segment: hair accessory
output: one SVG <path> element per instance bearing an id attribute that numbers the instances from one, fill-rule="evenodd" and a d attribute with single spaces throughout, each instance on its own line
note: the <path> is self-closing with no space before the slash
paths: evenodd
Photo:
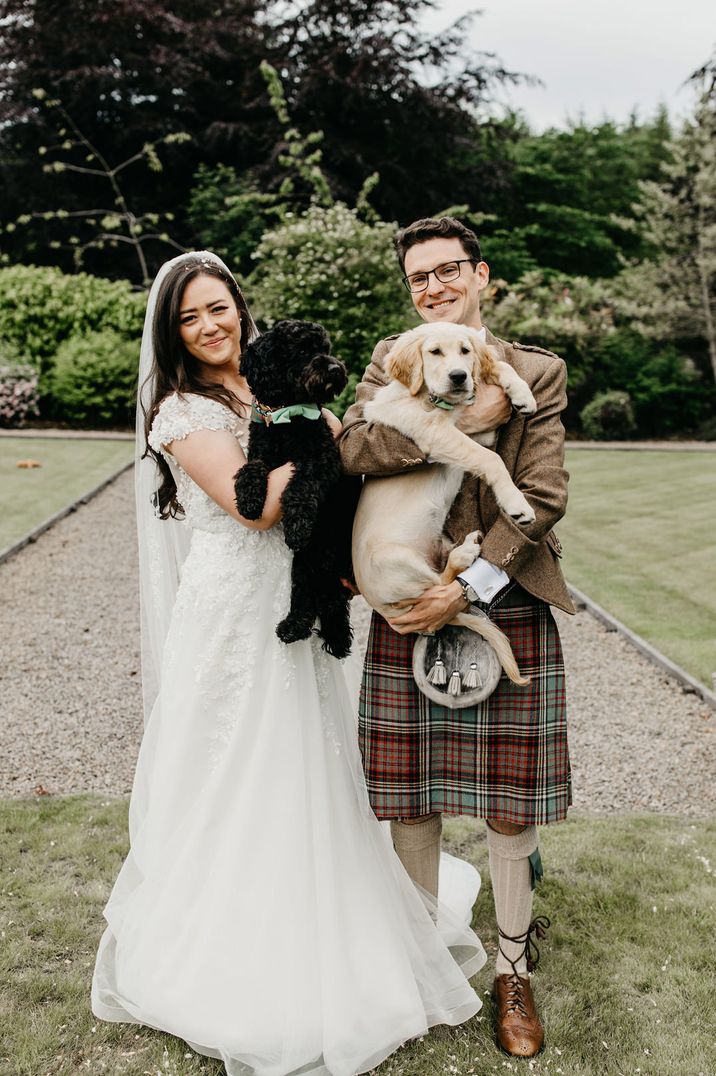
<path id="1" fill-rule="evenodd" d="M 445 666 L 442 657 L 442 642 L 438 640 L 438 655 L 435 662 L 427 676 L 428 682 L 437 685 L 445 685 L 447 681 L 447 676 Z"/>

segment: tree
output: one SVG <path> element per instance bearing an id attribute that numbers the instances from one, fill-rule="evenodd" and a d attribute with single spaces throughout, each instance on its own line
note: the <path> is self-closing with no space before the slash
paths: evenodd
<path id="1" fill-rule="evenodd" d="M 3 188 L 3 217 L 5 221 L 52 206 L 70 212 L 98 205 L 103 183 L 59 191 L 53 175 L 44 175 L 37 165 L 37 149 L 54 145 L 57 135 L 32 93 L 38 89 L 61 100 L 79 129 L 107 161 L 125 161 L 142 146 L 178 132 L 188 132 L 194 141 L 169 145 L 163 155 L 165 167 L 161 175 L 136 169 L 127 179 L 127 195 L 137 215 L 160 208 L 176 217 L 177 240 L 187 247 L 191 242 L 183 211 L 198 162 L 216 152 L 229 153 L 240 170 L 269 154 L 274 134 L 263 121 L 272 117 L 258 66 L 267 49 L 262 3 L 257 0 L 109 0 L 0 0 L 0 183 Z M 5 238 L 4 248 L 13 260 L 57 263 L 70 270 L 73 258 L 48 246 L 57 233 L 28 229 Z M 88 268 L 113 276 L 127 275 L 133 259 L 120 251 L 89 258 Z"/>
<path id="2" fill-rule="evenodd" d="M 275 193 L 283 180 L 282 156 L 290 152 L 259 69 L 263 58 L 281 72 L 294 121 L 305 131 L 322 132 L 324 171 L 334 196 L 353 202 L 367 177 L 380 172 L 376 206 L 388 220 L 432 212 L 448 199 L 472 200 L 478 190 L 487 202 L 505 181 L 506 164 L 501 126 L 489 117 L 490 100 L 498 84 L 514 77 L 491 54 L 464 53 L 465 19 L 437 36 L 418 31 L 419 15 L 431 0 L 267 0 L 91 0 L 0 0 L 0 181 L 5 193 L 3 216 L 7 221 L 51 205 L 52 182 L 35 167 L 37 149 L 51 143 L 50 133 L 31 95 L 36 88 L 60 99 L 86 137 L 107 160 L 126 160 L 140 146 L 181 130 L 191 135 L 193 142 L 172 146 L 162 176 L 133 173 L 128 194 L 138 214 L 161 208 L 175 215 L 175 239 L 186 247 L 195 241 L 185 212 L 198 165 L 231 167 L 241 183 L 257 184 L 262 193 Z M 40 231 L 7 236 L 7 255 L 15 260 L 58 261 Z M 126 261 L 97 254 L 87 267 L 108 275 L 126 275 Z M 85 208 L 67 191 L 59 208 L 69 211 Z"/>
<path id="3" fill-rule="evenodd" d="M 697 74 L 699 89 L 693 118 L 686 121 L 680 134 L 669 145 L 671 160 L 663 164 L 661 181 L 641 182 L 641 202 L 635 207 L 642 224 L 643 237 L 651 249 L 651 255 L 622 274 L 620 310 L 642 331 L 653 338 L 677 340 L 700 340 L 706 345 L 713 375 L 716 381 L 716 65 L 715 61 Z"/>
<path id="4" fill-rule="evenodd" d="M 514 281 L 524 271 L 539 269 L 593 277 L 611 277 L 620 271 L 624 257 L 640 256 L 644 251 L 643 239 L 633 225 L 631 208 L 639 193 L 638 181 L 657 178 L 661 162 L 667 156 L 666 143 L 670 133 L 667 114 L 662 108 L 650 122 L 639 124 L 635 115 L 623 128 L 608 120 L 594 127 L 581 122 L 571 124 L 566 131 L 552 129 L 536 136 L 517 123 L 509 148 L 513 168 L 509 189 L 499 210 L 484 222 L 485 254 L 497 275 Z"/>
<path id="5" fill-rule="evenodd" d="M 128 202 L 120 172 L 142 161 L 155 173 L 162 173 L 162 164 L 157 151 L 157 143 L 146 143 L 128 159 L 112 165 L 81 131 L 58 99 L 47 99 L 45 91 L 37 89 L 33 95 L 56 115 L 61 141 L 57 147 L 45 147 L 40 147 L 39 154 L 44 159 L 43 172 L 57 176 L 70 175 L 75 184 L 87 177 L 97 186 L 97 180 L 105 180 L 104 205 L 90 209 L 64 210 L 49 209 L 21 215 L 17 222 L 7 223 L 5 233 L 12 234 L 18 225 L 28 225 L 39 219 L 44 223 L 57 222 L 70 226 L 72 233 L 65 237 L 65 245 L 73 250 L 75 266 L 80 268 L 88 250 L 109 248 L 115 250 L 123 243 L 133 250 L 137 259 L 140 284 L 148 288 L 151 284 L 145 247 L 147 243 L 158 242 L 180 251 L 184 249 L 169 236 L 165 227 L 173 218 L 172 214 L 155 212 L 135 213 Z M 178 133 L 165 135 L 160 141 L 165 146 L 186 141 L 190 136 Z M 52 240 L 50 246 L 61 250 L 61 240 Z"/>
<path id="6" fill-rule="evenodd" d="M 495 88 L 523 77 L 506 70 L 494 55 L 465 49 L 465 40 L 475 13 L 460 19 L 441 33 L 425 34 L 418 29 L 420 14 L 433 4 L 426 0 L 312 0 L 307 3 L 289 3 L 286 18 L 276 26 L 277 51 L 283 51 L 282 74 L 291 113 L 300 129 L 323 131 L 325 169 L 335 196 L 347 202 L 353 201 L 367 176 L 377 171 L 381 179 L 373 199 L 382 218 L 404 222 L 434 213 L 448 201 L 480 202 L 485 210 L 504 183 L 507 166 L 501 124 L 491 116 Z"/>

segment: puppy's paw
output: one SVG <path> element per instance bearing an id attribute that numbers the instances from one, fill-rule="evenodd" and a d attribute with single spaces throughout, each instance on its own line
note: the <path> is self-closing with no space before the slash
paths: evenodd
<path id="1" fill-rule="evenodd" d="M 476 530 L 467 534 L 462 544 L 462 548 L 473 553 L 475 557 L 479 556 L 480 549 L 483 536 L 479 530 Z"/>
<path id="2" fill-rule="evenodd" d="M 521 525 L 526 525 L 534 522 L 536 517 L 534 511 L 525 498 L 516 488 L 508 497 L 504 499 L 502 506 L 508 515 L 514 520 Z"/>
<path id="3" fill-rule="evenodd" d="M 521 414 L 530 415 L 535 413 L 537 409 L 537 405 L 533 395 L 526 384 L 522 382 L 514 385 L 510 394 L 511 403 L 516 411 Z"/>
<path id="4" fill-rule="evenodd" d="M 446 567 L 451 575 L 456 575 L 468 568 L 480 554 L 480 547 L 481 535 L 479 531 L 475 531 L 470 534 L 468 534 L 462 543 L 452 549 L 449 555 Z"/>

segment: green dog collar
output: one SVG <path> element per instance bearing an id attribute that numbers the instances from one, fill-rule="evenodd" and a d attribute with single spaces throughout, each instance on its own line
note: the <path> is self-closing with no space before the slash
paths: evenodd
<path id="1" fill-rule="evenodd" d="M 294 416 L 304 417 L 310 420 L 315 420 L 321 418 L 321 410 L 316 404 L 296 404 L 275 408 L 271 408 L 260 404 L 254 400 L 252 404 L 252 421 L 275 425 L 289 423 Z"/>
<path id="2" fill-rule="evenodd" d="M 438 395 L 430 393 L 428 394 L 428 398 L 431 404 L 436 407 L 447 410 L 452 410 L 459 406 L 468 405 L 474 402 L 475 398 L 474 394 L 467 398 L 458 402 L 451 402 Z"/>

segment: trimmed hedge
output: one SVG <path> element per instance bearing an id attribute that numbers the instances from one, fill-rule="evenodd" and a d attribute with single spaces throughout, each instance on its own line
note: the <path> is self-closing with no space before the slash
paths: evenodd
<path id="1" fill-rule="evenodd" d="M 122 338 L 139 341 L 141 335 L 146 304 L 146 293 L 134 291 L 128 282 L 107 280 L 84 273 L 68 275 L 53 267 L 18 266 L 0 268 L 0 338 L 7 340 L 30 359 L 42 375 L 50 371 L 53 357 L 62 343 L 69 338 L 101 330 L 112 330 Z"/>
<path id="2" fill-rule="evenodd" d="M 630 395 L 622 391 L 612 391 L 599 394 L 579 412 L 584 434 L 589 438 L 595 440 L 616 440 L 627 439 L 637 431 Z"/>
<path id="3" fill-rule="evenodd" d="M 129 426 L 133 422 L 138 370 L 139 342 L 126 340 L 116 332 L 106 330 L 81 336 L 70 337 L 58 348 L 53 369 L 46 382 L 49 407 L 53 415 L 66 422 L 96 426 Z"/>

